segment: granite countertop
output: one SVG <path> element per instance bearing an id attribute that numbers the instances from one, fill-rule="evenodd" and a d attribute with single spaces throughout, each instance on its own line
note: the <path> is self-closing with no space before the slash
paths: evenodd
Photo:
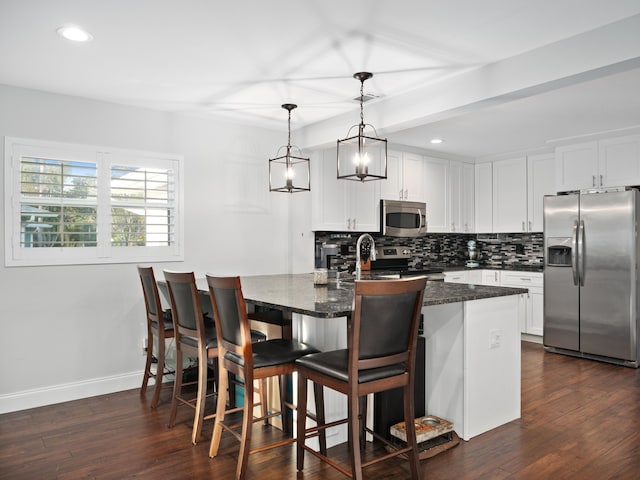
<path id="1" fill-rule="evenodd" d="M 343 317 L 351 314 L 353 301 L 354 281 L 330 280 L 326 286 L 313 286 L 313 274 L 299 274 L 291 275 L 283 274 L 281 275 L 247 276 L 241 277 L 243 293 L 247 303 L 259 306 L 324 318 Z M 428 306 L 526 293 L 528 289 L 438 282 L 429 282 L 426 287 L 423 306 Z"/>

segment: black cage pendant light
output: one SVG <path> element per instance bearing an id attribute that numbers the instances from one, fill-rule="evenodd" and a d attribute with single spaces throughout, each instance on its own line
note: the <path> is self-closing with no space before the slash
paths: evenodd
<path id="1" fill-rule="evenodd" d="M 283 104 L 282 108 L 288 111 L 288 141 L 286 147 L 281 145 L 276 154 L 276 158 L 269 159 L 269 190 L 272 192 L 281 192 L 290 193 L 310 191 L 310 168 L 309 159 L 302 157 L 302 151 L 296 146 L 291 146 L 291 111 L 298 106 L 294 104 Z M 298 154 L 296 155 L 292 154 L 292 148 Z M 285 154 L 281 155 L 283 149 L 285 149 Z"/>
<path id="2" fill-rule="evenodd" d="M 387 140 L 377 138 L 377 132 L 372 125 L 364 123 L 363 111 L 364 95 L 363 85 L 365 81 L 374 75 L 368 72 L 360 72 L 352 75 L 361 82 L 360 95 L 360 124 L 352 126 L 347 134 L 347 138 L 337 141 L 337 178 L 341 179 L 365 182 L 375 180 L 387 179 Z M 355 136 L 351 136 L 352 132 L 357 127 L 359 133 Z M 372 131 L 372 136 L 366 132 Z"/>

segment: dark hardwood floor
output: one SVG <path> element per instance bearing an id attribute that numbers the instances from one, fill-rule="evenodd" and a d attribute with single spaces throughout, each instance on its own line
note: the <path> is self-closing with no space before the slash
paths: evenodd
<path id="1" fill-rule="evenodd" d="M 545 353 L 540 345 L 522 342 L 522 418 L 482 435 L 422 462 L 426 479 L 640 479 L 640 370 Z M 156 411 L 149 408 L 150 393 L 142 399 L 136 391 L 128 391 L 50 406 L 0 415 L 0 479 L 121 479 L 126 478 L 159 479 L 231 479 L 235 468 L 237 444 L 227 435 L 224 445 L 232 450 L 213 460 L 207 456 L 212 424 L 206 424 L 204 438 L 197 446 L 191 446 L 189 418 L 192 412 L 184 407 L 179 410 L 179 422 L 174 429 L 167 429 L 169 389 L 164 391 Z M 250 456 L 248 478 L 266 480 L 297 478 L 309 480 L 347 478 L 307 454 L 304 473 L 296 474 L 294 445 Z M 409 476 L 405 463 L 397 458 L 365 470 L 365 479 L 403 479 Z M 279 433 L 256 424 L 254 439 L 264 441 Z M 346 449 L 338 445 L 331 453 L 345 460 Z"/>

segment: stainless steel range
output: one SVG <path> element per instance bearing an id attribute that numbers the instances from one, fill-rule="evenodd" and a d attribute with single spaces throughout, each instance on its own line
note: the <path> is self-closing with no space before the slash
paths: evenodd
<path id="1" fill-rule="evenodd" d="M 399 246 L 376 246 L 376 260 L 371 262 L 371 272 L 388 272 L 392 274 L 396 274 L 400 277 L 404 277 L 420 275 L 426 275 L 428 281 L 444 281 L 443 267 L 432 265 L 425 267 L 416 267 L 411 265 L 411 260 L 413 257 L 413 253 L 409 247 L 404 244 Z"/>

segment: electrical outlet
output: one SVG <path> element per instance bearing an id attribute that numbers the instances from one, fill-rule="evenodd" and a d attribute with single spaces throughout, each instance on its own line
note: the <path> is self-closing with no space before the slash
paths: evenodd
<path id="1" fill-rule="evenodd" d="M 142 339 L 142 354 L 144 357 L 147 353 L 148 344 L 148 340 L 146 337 Z"/>
<path id="2" fill-rule="evenodd" d="M 502 331 L 499 329 L 493 329 L 489 331 L 490 335 L 490 348 L 493 349 L 501 347 Z"/>

